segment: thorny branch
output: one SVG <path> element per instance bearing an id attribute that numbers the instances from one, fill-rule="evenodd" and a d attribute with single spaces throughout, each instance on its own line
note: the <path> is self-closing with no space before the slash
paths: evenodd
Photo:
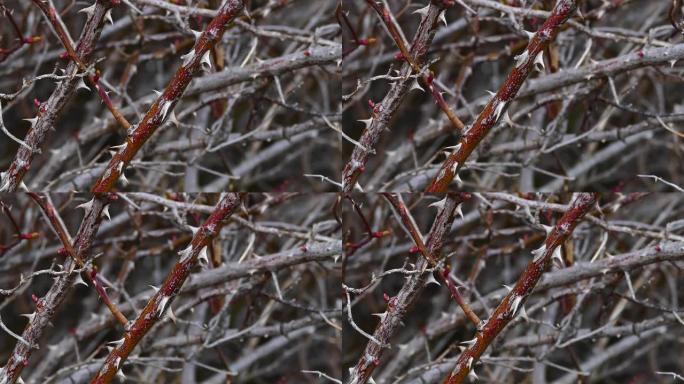
<path id="1" fill-rule="evenodd" d="M 374 331 L 371 336 L 388 344 L 370 365 L 375 383 L 403 383 L 442 382 L 450 373 L 453 380 L 463 380 L 475 370 L 481 381 L 518 382 L 535 378 L 552 383 L 572 383 L 580 379 L 628 381 L 640 377 L 654 377 L 659 372 L 682 372 L 679 360 L 665 357 L 668 350 L 677 346 L 682 335 L 679 319 L 684 313 L 679 305 L 684 257 L 681 194 L 603 194 L 600 204 L 594 204 L 594 194 L 579 194 L 568 204 L 569 196 L 543 194 L 473 193 L 473 198 L 463 204 L 464 216 L 446 229 L 442 251 L 445 265 L 453 265 L 450 274 L 469 308 L 483 320 L 476 325 L 447 295 L 438 293 L 447 287 L 429 284 L 423 288 L 411 307 L 401 312 L 401 321 L 389 339 Z M 391 239 L 369 243 L 357 250 L 347 262 L 344 285 L 355 297 L 349 304 L 355 326 L 362 330 L 382 325 L 404 301 L 403 293 L 413 280 L 432 272 L 414 239 L 419 237 L 420 228 L 433 221 L 435 196 L 403 193 L 404 204 L 413 219 L 397 219 L 398 228 L 414 226 L 419 230 L 393 230 Z M 344 383 L 362 379 L 357 366 L 373 356 L 368 347 L 377 345 L 347 325 L 345 336 L 346 350 L 351 352 L 342 364 L 350 369 Z M 354 196 L 373 228 L 394 214 L 380 195 Z M 364 234 L 351 210 L 347 237 L 353 239 Z M 655 365 L 649 366 L 647 354 L 659 356 Z M 382 315 L 379 325 L 374 314 Z"/>
<path id="2" fill-rule="evenodd" d="M 508 190 L 531 191 L 593 190 L 612 191 L 677 190 L 668 183 L 649 183 L 637 175 L 653 175 L 679 187 L 682 173 L 670 162 L 651 159 L 681 158 L 682 110 L 675 85 L 682 81 L 683 36 L 671 22 L 672 7 L 664 2 L 639 5 L 633 2 L 579 2 L 575 13 L 575 1 L 534 2 L 479 0 L 466 0 L 473 13 L 460 6 L 446 8 L 424 60 L 449 109 L 466 124 L 463 136 L 455 133 L 439 102 L 419 89 L 420 79 L 403 59 L 400 32 L 420 31 L 421 25 L 413 13 L 427 10 L 425 3 L 375 2 L 372 8 L 364 2 L 343 2 L 347 17 L 346 29 L 374 43 L 357 47 L 345 58 L 343 85 L 345 123 L 344 158 L 347 163 L 343 185 L 351 165 L 361 166 L 355 177 L 358 187 L 347 184 L 343 190 L 387 191 L 396 192 L 463 190 Z M 389 109 L 376 101 L 396 88 L 407 73 L 411 83 L 401 91 L 401 105 Z M 381 134 L 370 148 L 364 141 L 379 112 L 390 134 Z M 378 11 L 388 15 L 383 23 L 376 22 Z M 360 161 L 358 154 L 372 150 L 372 155 Z M 681 4 L 673 6 L 680 21 Z M 401 74 L 393 68 L 403 64 Z"/>
<path id="3" fill-rule="evenodd" d="M 3 115 L 1 127 L 13 141 L 0 141 L 0 162 L 5 190 L 17 190 L 23 179 L 30 190 L 85 191 L 102 178 L 109 184 L 125 157 L 127 187 L 120 184 L 120 189 L 140 190 L 155 186 L 157 190 L 217 191 L 226 190 L 294 190 L 296 185 L 306 185 L 307 190 L 333 190 L 333 186 L 320 182 L 319 176 L 332 179 L 340 167 L 338 137 L 342 131 L 337 94 L 341 64 L 340 30 L 331 14 L 336 3 L 322 0 L 319 7 L 309 7 L 303 2 L 249 2 L 247 12 L 240 12 L 235 0 L 226 5 L 236 13 L 227 20 L 219 11 L 222 2 L 211 0 L 209 5 L 179 5 L 157 1 L 126 0 L 109 9 L 108 1 L 100 0 L 74 6 L 37 0 L 33 3 L 6 1 L 24 35 L 41 33 L 46 36 L 18 50 L 0 66 L 0 102 Z M 324 154 L 332 161 L 301 164 Z M 78 45 L 72 42 L 68 32 L 81 31 Z M 16 31 L 0 29 L 2 42 L 9 32 L 15 38 Z M 83 25 L 84 15 L 97 18 Z M 32 126 L 24 135 L 27 116 Z"/>
<path id="4" fill-rule="evenodd" d="M 90 246 L 89 258 L 85 258 L 77 236 L 72 245 L 84 268 L 73 262 L 58 236 L 42 236 L 42 247 L 19 245 L 8 251 L 1 266 L 4 272 L 0 277 L 0 295 L 2 302 L 2 341 L 7 361 L 0 378 L 6 382 L 17 382 L 22 368 L 26 382 L 109 380 L 118 372 L 132 380 L 148 382 L 182 379 L 187 382 L 224 381 L 228 375 L 235 382 L 293 380 L 305 380 L 309 371 L 320 371 L 332 377 L 340 377 L 337 355 L 341 336 L 338 265 L 342 250 L 338 226 L 329 211 L 334 195 L 263 194 L 236 194 L 212 195 L 121 193 L 110 204 L 111 219 L 103 221 Z M 74 206 L 86 199 L 82 195 L 58 194 L 25 195 L 1 196 L 13 215 L 23 212 L 17 224 L 23 233 L 33 229 L 51 233 L 55 220 L 63 222 L 64 235 L 82 219 Z M 79 286 L 77 275 L 97 267 L 97 277 L 114 306 L 132 321 L 123 327 L 93 290 Z M 11 219 L 0 219 L 0 241 L 5 242 L 15 235 Z M 24 333 L 14 332 L 26 324 L 18 314 L 28 311 L 32 313 Z M 71 294 L 64 288 L 58 300 L 51 292 L 67 284 L 74 287 Z M 330 352 L 325 357 L 317 352 L 322 348 Z M 30 346 L 33 357 L 23 351 Z M 119 358 L 116 369 L 109 364 Z M 36 202 L 48 208 L 45 212 Z M 86 204 L 99 204 L 97 199 Z"/>
<path id="5" fill-rule="evenodd" d="M 240 203 L 240 198 L 238 194 L 229 193 L 223 196 L 216 206 L 214 211 L 200 227 L 193 229 L 194 235 L 190 245 L 179 253 L 180 259 L 142 311 L 130 327 L 128 327 L 122 339 L 114 343 L 114 347 L 109 354 L 97 375 L 92 378 L 91 384 L 109 383 L 120 370 L 132 351 L 150 330 L 164 315 L 169 309 L 174 299 L 179 293 L 194 266 L 199 262 L 209 264 L 208 254 L 214 238 L 220 233 L 224 221 L 236 211 Z"/>

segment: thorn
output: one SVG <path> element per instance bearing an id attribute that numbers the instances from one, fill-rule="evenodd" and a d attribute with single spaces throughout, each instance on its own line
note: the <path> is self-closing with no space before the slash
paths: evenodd
<path id="1" fill-rule="evenodd" d="M 167 311 L 167 315 L 171 321 L 175 324 L 176 324 L 177 320 L 177 318 L 174 313 L 171 307 Z"/>
<path id="2" fill-rule="evenodd" d="M 503 111 L 506 106 L 507 103 L 503 101 L 499 100 L 496 107 L 494 112 L 495 114 L 495 122 L 498 122 Z"/>
<path id="3" fill-rule="evenodd" d="M 543 51 L 540 51 L 538 55 L 536 57 L 533 64 L 536 71 L 542 72 L 545 70 L 545 66 L 543 56 Z"/>
<path id="4" fill-rule="evenodd" d="M 103 208 L 102 212 L 102 216 L 108 217 L 106 218 L 109 220 L 111 220 L 111 217 L 109 211 L 109 205 L 107 205 Z"/>
<path id="5" fill-rule="evenodd" d="M 185 261 L 185 260 L 191 256 L 192 252 L 192 247 L 191 243 L 188 247 L 183 250 L 179 251 L 178 253 L 181 257 L 181 262 Z"/>
<path id="6" fill-rule="evenodd" d="M 553 250 L 552 260 L 554 260 L 554 259 L 559 261 L 560 265 L 564 265 L 564 262 L 561 253 L 561 248 L 562 247 L 558 246 Z"/>
<path id="7" fill-rule="evenodd" d="M 171 297 L 162 295 L 159 300 L 158 303 L 158 309 L 157 313 L 160 318 L 163 314 L 165 309 L 165 307 Z"/>
<path id="8" fill-rule="evenodd" d="M 170 100 L 166 100 L 161 107 L 161 113 L 162 115 L 161 120 L 163 121 L 165 120 L 170 107 L 171 107 L 172 102 Z"/>
<path id="9" fill-rule="evenodd" d="M 200 65 L 207 70 L 211 68 L 210 53 L 210 52 L 208 49 L 204 54 L 201 59 Z M 206 65 L 206 69 L 205 67 Z"/>
<path id="10" fill-rule="evenodd" d="M 517 68 L 526 63 L 527 62 L 529 57 L 529 53 L 526 48 L 526 50 L 523 53 L 514 57 L 514 58 L 516 62 L 515 67 Z"/>
<path id="11" fill-rule="evenodd" d="M 471 355 L 467 361 L 466 365 L 469 370 L 471 369 L 473 361 L 474 361 L 474 359 Z"/>
<path id="12" fill-rule="evenodd" d="M 28 121 L 30 124 L 32 130 L 35 126 L 38 120 L 38 119 L 37 115 L 36 117 L 28 119 L 23 119 L 24 121 Z"/>
<path id="13" fill-rule="evenodd" d="M 454 162 L 451 167 L 450 171 L 456 175 L 457 175 L 459 164 L 458 162 Z"/>
<path id="14" fill-rule="evenodd" d="M 111 13 L 111 8 L 107 10 L 104 16 L 104 19 L 111 24 L 113 24 L 113 21 Z"/>
<path id="15" fill-rule="evenodd" d="M 416 78 L 413 83 L 409 90 L 410 91 L 416 89 L 422 91 L 420 92 L 424 92 L 424 90 L 420 85 L 417 79 Z"/>
<path id="16" fill-rule="evenodd" d="M 126 149 L 128 144 L 128 143 L 126 140 L 123 144 L 115 146 L 111 146 L 110 149 L 117 150 L 122 150 L 122 151 Z"/>
<path id="17" fill-rule="evenodd" d="M 176 116 L 175 112 L 173 109 L 171 112 L 170 119 L 172 123 L 174 123 L 175 126 L 178 127 L 180 126 L 180 123 Z"/>
<path id="18" fill-rule="evenodd" d="M 461 205 L 458 205 L 455 209 L 456 213 L 460 216 L 462 220 L 464 219 L 464 215 L 463 214 Z"/>
<path id="19" fill-rule="evenodd" d="M 454 151 L 452 152 L 456 152 L 461 149 L 460 148 L 462 145 L 463 144 L 459 142 L 459 144 L 452 146 L 445 147 L 445 149 L 448 149 Z"/>
<path id="20" fill-rule="evenodd" d="M 187 66 L 192 60 L 194 57 L 194 47 L 191 51 L 186 54 L 181 56 L 183 66 Z"/>
<path id="21" fill-rule="evenodd" d="M 511 309 L 512 316 L 516 316 L 515 315 L 522 301 L 523 298 L 524 297 L 515 295 L 515 296 L 512 302 Z"/>
<path id="22" fill-rule="evenodd" d="M 432 203 L 432 204 L 429 205 L 429 207 L 435 207 L 439 210 L 443 209 L 444 206 L 446 202 L 446 197 L 443 198 L 443 199 Z"/>
<path id="23" fill-rule="evenodd" d="M 81 78 L 78 83 L 76 89 L 77 90 L 82 89 L 86 89 L 84 90 L 90 91 L 90 88 L 86 85 L 84 80 Z"/>
<path id="24" fill-rule="evenodd" d="M 90 6 L 82 9 L 77 12 L 80 13 L 86 13 L 88 17 L 92 17 L 95 8 L 96 2 Z"/>
<path id="25" fill-rule="evenodd" d="M 29 322 L 32 322 L 35 317 L 36 313 L 34 311 L 33 313 L 27 314 L 21 314 L 19 315 L 27 318 Z"/>
<path id="26" fill-rule="evenodd" d="M 432 273 L 429 273 L 429 276 L 426 282 L 426 286 L 430 284 L 435 284 L 439 286 L 441 286 L 441 284 L 437 281 Z"/>
<path id="27" fill-rule="evenodd" d="M 411 14 L 419 14 L 423 17 L 425 17 L 427 16 L 430 5 L 429 3 L 428 5 L 422 8 L 416 10 Z"/>
<path id="28" fill-rule="evenodd" d="M 529 322 L 529 318 L 528 316 L 525 308 L 524 305 L 522 305 L 520 311 L 520 316 L 527 322 Z"/>
<path id="29" fill-rule="evenodd" d="M 446 10 L 444 10 L 440 13 L 439 18 L 439 20 L 443 23 L 446 28 L 447 26 L 447 22 L 445 16 Z"/>
<path id="30" fill-rule="evenodd" d="M 88 212 L 91 210 L 94 202 L 94 198 L 86 202 L 75 207 L 77 208 L 81 208 Z"/>
<path id="31" fill-rule="evenodd" d="M 382 312 L 384 313 L 373 313 L 372 316 L 376 316 L 380 318 L 380 321 L 384 321 L 387 315 L 387 312 Z"/>
<path id="32" fill-rule="evenodd" d="M 536 32 L 534 32 L 523 30 L 523 33 L 527 36 L 528 40 L 530 40 L 534 37 L 535 33 Z"/>
<path id="33" fill-rule="evenodd" d="M 365 129 L 368 129 L 372 123 L 373 119 L 372 116 L 371 118 L 363 120 L 357 120 L 365 125 Z"/>
<path id="34" fill-rule="evenodd" d="M 117 340 L 106 343 L 109 345 L 112 345 L 116 347 L 121 346 L 125 341 L 125 337 L 124 338 Z"/>
<path id="35" fill-rule="evenodd" d="M 79 272 L 76 276 L 74 284 L 75 286 L 80 284 L 85 286 L 87 287 L 88 285 L 83 279 L 80 273 Z"/>
<path id="36" fill-rule="evenodd" d="M 208 259 L 207 248 L 209 247 L 205 246 L 201 249 L 201 250 L 199 254 L 198 259 L 201 264 L 208 264 L 209 260 Z"/>
<path id="37" fill-rule="evenodd" d="M 532 252 L 533 255 L 535 256 L 533 260 L 535 263 L 542 259 L 543 258 L 546 251 L 546 244 L 542 244 L 542 246 Z"/>

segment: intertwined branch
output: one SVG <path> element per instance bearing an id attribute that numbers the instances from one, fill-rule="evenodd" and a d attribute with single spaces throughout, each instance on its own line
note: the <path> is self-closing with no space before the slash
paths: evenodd
<path id="1" fill-rule="evenodd" d="M 371 105 L 371 118 L 360 120 L 364 125 L 364 131 L 358 143 L 354 148 L 350 159 L 345 165 L 342 175 L 342 192 L 349 193 L 356 187 L 358 178 L 365 169 L 369 156 L 375 152 L 376 145 L 380 139 L 381 133 L 390 126 L 391 121 L 406 95 L 412 83 L 418 81 L 412 75 L 414 70 L 419 71 L 418 76 L 422 78 L 422 67 L 425 63 L 431 42 L 438 27 L 439 18 L 445 11 L 446 7 L 453 5 L 449 2 L 436 1 L 430 3 L 421 13 L 421 20 L 410 47 L 406 49 L 402 41 L 398 40 L 403 52 L 407 52 L 407 60 L 398 71 L 391 88 L 380 103 Z M 386 8 L 380 12 L 389 12 Z M 395 26 L 390 21 L 389 26 Z M 388 14 L 385 18 L 392 18 Z M 395 35 L 399 34 L 395 30 Z"/>
<path id="2" fill-rule="evenodd" d="M 81 211 L 73 208 L 85 199 L 80 195 L 53 194 L 2 196 L 14 218 L 23 213 L 16 222 L 22 233 L 40 232 L 30 243 L 42 241 L 43 247 L 19 244 L 2 256 L 0 290 L 3 305 L 0 327 L 4 365 L 2 381 L 19 382 L 19 370 L 27 382 L 46 381 L 107 382 L 119 374 L 136 381 L 209 380 L 244 382 L 255 380 L 277 381 L 285 377 L 303 382 L 318 372 L 335 377 L 341 376 L 337 362 L 341 337 L 340 311 L 336 304 L 339 294 L 338 266 L 342 250 L 338 225 L 329 211 L 335 196 L 286 194 L 158 195 L 143 193 L 121 193 L 112 203 L 91 243 L 91 257 L 86 260 L 75 239 L 72 246 L 85 266 L 80 267 L 61 241 L 81 218 Z M 0 241 L 4 244 L 15 236 L 13 222 L 5 215 L 0 218 Z M 93 276 L 104 290 L 96 292 L 90 287 L 83 287 L 80 275 L 92 270 L 98 273 Z M 122 326 L 103 296 L 102 291 L 117 311 L 131 320 Z M 30 323 L 24 332 L 15 332 L 27 323 L 20 313 L 26 313 Z M 16 357 L 26 348 L 30 350 L 16 365 Z M 324 356 L 316 351 L 322 348 L 330 352 Z"/>
<path id="3" fill-rule="evenodd" d="M 597 194 L 580 193 L 574 199 L 570 207 L 558 221 L 549 234 L 540 248 L 533 251 L 534 258 L 509 292 L 479 330 L 469 348 L 460 354 L 455 367 L 443 383 L 454 384 L 461 383 L 470 373 L 473 377 L 477 377 L 474 373 L 474 365 L 496 337 L 522 309 L 526 301 L 555 257 L 562 261 L 560 254 L 560 247 L 572 234 L 574 229 L 595 204 L 597 199 Z"/>
<path id="4" fill-rule="evenodd" d="M 37 115 L 29 120 L 30 128 L 8 170 L 0 173 L 0 192 L 9 192 L 16 191 L 23 182 L 23 178 L 31 166 L 35 155 L 40 153 L 47 136 L 49 130 L 53 129 L 68 103 L 76 92 L 79 81 L 83 81 L 81 77 L 77 76 L 79 70 L 84 71 L 91 61 L 102 30 L 105 16 L 110 13 L 113 6 L 119 3 L 119 0 L 98 0 L 89 8 L 87 13 L 88 17 L 75 51 L 58 18 L 57 11 L 42 0 L 35 0 L 57 30 L 60 38 L 67 48 L 71 60 L 64 70 L 65 78 L 60 81 L 48 100 L 39 106 Z"/>
<path id="5" fill-rule="evenodd" d="M 494 125 L 499 121 L 531 72 L 536 68 L 544 68 L 543 52 L 555 38 L 563 24 L 573 15 L 577 6 L 575 0 L 558 0 L 550 15 L 539 29 L 531 36 L 528 44 L 524 51 L 516 57 L 515 65 L 499 89 L 482 110 L 475 121 L 456 145 L 455 149 L 442 164 L 438 174 L 427 188 L 427 192 L 434 193 L 445 192 L 461 167 L 473 151 L 489 132 Z"/>
<path id="6" fill-rule="evenodd" d="M 3 191 L 16 191 L 24 180 L 29 190 L 103 190 L 112 186 L 123 171 L 119 189 L 144 190 L 154 185 L 157 190 L 217 191 L 226 190 L 282 190 L 305 184 L 307 190 L 330 190 L 334 188 L 323 180 L 333 179 L 341 160 L 301 164 L 322 154 L 338 154 L 341 123 L 337 93 L 341 63 L 340 31 L 331 13 L 336 3 L 327 0 L 312 8 L 301 2 L 266 1 L 247 4 L 247 12 L 243 12 L 243 2 L 210 0 L 208 4 L 180 5 L 157 1 L 92 1 L 74 6 L 39 0 L 28 3 L 9 0 L 7 7 L 16 23 L 22 34 L 42 36 L 14 51 L 0 69 L 0 129 L 13 140 L 0 141 L 0 165 Z M 78 45 L 70 40 L 69 31 L 82 31 Z M 25 136 L 26 116 L 32 126 Z M 89 22 L 81 24 L 85 14 Z"/>
<path id="7" fill-rule="evenodd" d="M 346 168 L 342 178 L 345 192 L 357 186 L 366 191 L 412 192 L 416 191 L 443 192 L 450 188 L 461 190 L 507 190 L 556 192 L 564 190 L 680 190 L 681 174 L 669 161 L 653 161 L 649 159 L 681 158 L 682 112 L 676 86 L 682 79 L 682 35 L 678 30 L 681 5 L 652 2 L 641 7 L 632 2 L 583 2 L 565 1 L 533 2 L 481 0 L 464 0 L 465 6 L 448 7 L 439 16 L 441 20 L 418 75 L 409 61 L 405 64 L 402 34 L 421 30 L 420 21 L 414 13 L 428 12 L 437 3 L 347 2 L 344 26 L 349 45 L 355 47 L 345 58 L 343 90 L 347 122 L 343 144 Z M 390 107 L 377 101 L 402 84 L 401 79 L 412 80 L 401 92 L 401 105 Z M 379 134 L 369 147 L 364 142 L 379 115 L 390 133 Z M 438 99 L 426 86 L 420 74 L 429 75 L 441 95 Z M 462 132 L 455 128 L 444 106 L 467 125 Z M 348 178 L 353 165 L 358 167 L 354 180 Z M 357 155 L 366 152 L 372 153 L 364 158 Z M 354 39 L 365 44 L 352 45 Z M 360 119 L 365 125 L 351 123 Z M 394 70 L 400 64 L 402 72 Z"/>
<path id="8" fill-rule="evenodd" d="M 115 343 L 115 347 L 110 353 L 97 375 L 91 380 L 92 384 L 102 384 L 109 383 L 119 371 L 134 348 L 158 321 L 162 318 L 174 299 L 179 293 L 194 266 L 201 262 L 209 264 L 208 253 L 212 245 L 212 241 L 220 232 L 225 220 L 232 215 L 239 206 L 240 202 L 239 195 L 231 193 L 223 196 L 216 206 L 214 211 L 201 226 L 194 230 L 195 233 L 188 247 L 179 253 L 181 258 L 168 275 L 164 282 L 137 317 L 133 324 L 128 327 L 123 338 Z"/>
<path id="9" fill-rule="evenodd" d="M 449 199 L 419 194 L 353 195 L 361 211 L 347 210 L 347 244 L 365 236 L 359 215 L 363 215 L 372 229 L 381 228 L 390 220 L 391 235 L 365 243 L 347 258 L 344 286 L 349 296 L 345 340 L 348 356 L 342 364 L 348 369 L 347 384 L 364 380 L 363 368 L 373 372 L 373 382 L 382 383 L 463 382 L 479 377 L 481 381 L 515 382 L 536 379 L 566 384 L 580 380 L 605 380 L 628 381 L 636 377 L 658 377 L 659 372 L 681 372 L 679 359 L 663 357 L 649 367 L 647 353 L 666 356 L 669 349 L 679 344 L 683 312 L 680 305 L 681 266 L 684 261 L 684 239 L 680 222 L 682 194 L 603 194 L 598 204 L 596 194 L 584 193 L 564 196 L 545 194 L 518 195 L 498 192 L 476 194 L 462 205 L 465 215 L 446 228 L 437 267 L 426 260 L 421 230 L 435 220 L 434 207 L 448 206 Z M 462 302 L 457 307 L 445 282 L 433 273 L 449 264 L 452 268 L 447 272 Z M 406 290 L 418 279 L 425 281 L 407 308 Z M 400 321 L 392 328 L 389 322 L 399 317 Z M 473 322 L 471 311 L 482 321 Z M 390 335 L 377 331 L 391 329 Z"/>

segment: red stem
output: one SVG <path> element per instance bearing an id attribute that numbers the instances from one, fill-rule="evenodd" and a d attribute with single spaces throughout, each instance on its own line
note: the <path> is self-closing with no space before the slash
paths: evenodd
<path id="1" fill-rule="evenodd" d="M 110 191 L 123 172 L 124 168 L 132 161 L 136 154 L 164 121 L 172 112 L 175 106 L 182 96 L 190 82 L 200 69 L 203 58 L 222 37 L 228 25 L 242 10 L 244 6 L 244 0 L 226 0 L 217 12 L 217 14 L 198 38 L 194 46 L 163 92 L 152 105 L 144 117 L 126 139 L 124 145 L 112 158 L 103 173 L 92 188 L 92 192 L 101 193 Z"/>
<path id="2" fill-rule="evenodd" d="M 459 147 L 453 152 L 449 156 L 442 165 L 439 172 L 427 189 L 427 193 L 442 193 L 448 190 L 449 185 L 469 156 L 499 120 L 515 97 L 524 82 L 535 66 L 535 59 L 555 38 L 561 27 L 576 10 L 576 0 L 559 0 L 552 12 L 542 26 L 530 40 L 528 45 L 519 58 L 501 87 L 484 108 L 473 125 L 460 140 Z"/>
<path id="3" fill-rule="evenodd" d="M 169 307 L 174 298 L 179 292 L 194 266 L 198 263 L 200 253 L 207 252 L 206 248 L 210 247 L 213 240 L 219 233 L 225 220 L 237 209 L 240 203 L 240 195 L 235 193 L 229 193 L 224 195 L 216 206 L 214 211 L 197 231 L 186 251 L 181 252 L 182 257 L 169 274 L 161 287 L 149 301 L 134 323 L 126 332 L 122 340 L 110 353 L 97 375 L 91 380 L 91 384 L 102 384 L 109 383 L 121 368 L 124 362 L 135 347 L 152 327 L 162 318 L 164 313 Z"/>
<path id="4" fill-rule="evenodd" d="M 477 332 L 474 344 L 460 354 L 453 371 L 444 379 L 444 384 L 457 384 L 462 382 L 473 368 L 476 362 L 496 337 L 516 315 L 541 278 L 544 272 L 550 265 L 555 248 L 561 246 L 570 236 L 577 225 L 597 201 L 598 194 L 592 193 L 578 193 L 571 206 L 560 219 L 546 239 L 540 253 L 535 257 L 536 261 L 531 261 L 512 289 L 502 301 L 483 327 Z"/>

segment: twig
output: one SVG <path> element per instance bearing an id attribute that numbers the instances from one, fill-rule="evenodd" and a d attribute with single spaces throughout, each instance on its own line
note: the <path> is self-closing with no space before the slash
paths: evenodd
<path id="1" fill-rule="evenodd" d="M 111 196 L 103 195 L 95 197 L 83 207 L 86 212 L 73 243 L 76 257 L 67 259 L 64 265 L 64 270 L 73 272 L 58 276 L 46 294 L 36 302 L 36 308 L 22 334 L 22 338 L 32 345 L 37 346 L 45 329 L 53 319 L 72 286 L 78 273 L 73 273 L 76 261 L 80 259 L 85 263 L 90 260 L 90 249 L 101 222 L 102 212 L 109 205 Z M 28 359 L 33 349 L 22 343 L 17 343 L 7 362 L 0 372 L 0 383 L 14 383 L 20 379 L 21 372 L 28 364 Z"/>
<path id="2" fill-rule="evenodd" d="M 451 182 L 457 175 L 459 170 L 473 151 L 505 113 L 507 108 L 515 97 L 523 83 L 532 71 L 541 62 L 543 52 L 555 38 L 561 27 L 575 11 L 577 3 L 573 0 L 558 0 L 551 14 L 546 20 L 540 29 L 533 35 L 524 51 L 516 57 L 516 64 L 498 91 L 489 101 L 473 124 L 467 131 L 454 150 L 442 164 L 439 172 L 427 189 L 428 193 L 439 193 L 447 190 Z"/>
<path id="3" fill-rule="evenodd" d="M 103 302 L 109 309 L 117 320 L 124 326 L 128 325 L 128 320 L 118 308 L 111 300 L 103 288 L 102 283 L 97 276 L 96 270 L 90 265 L 86 265 L 76 252 L 72 246 L 72 240 L 65 227 L 54 206 L 47 195 L 45 200 L 36 193 L 29 192 L 28 194 L 39 206 L 51 225 L 55 233 L 62 243 L 66 252 L 76 263 L 79 268 L 84 270 L 85 276 L 95 289 Z"/>
<path id="4" fill-rule="evenodd" d="M 47 101 L 40 106 L 36 117 L 29 120 L 31 124 L 30 130 L 23 141 L 28 145 L 20 147 L 8 170 L 0 174 L 0 191 L 14 192 L 20 186 L 25 175 L 28 171 L 34 157 L 40 150 L 47 136 L 48 130 L 52 128 L 76 90 L 76 83 L 82 80 L 77 76 L 78 64 L 72 60 L 67 66 L 64 73 L 69 77 L 60 82 Z M 97 0 L 93 6 L 82 32 L 74 57 L 78 57 L 85 65 L 90 62 L 96 43 L 99 39 L 104 16 L 119 0 Z M 49 8 L 49 13 L 56 13 L 55 9 Z M 40 0 L 33 0 L 43 4 Z"/>
<path id="5" fill-rule="evenodd" d="M 391 120 L 396 113 L 408 90 L 411 82 L 416 81 L 411 78 L 412 67 L 407 62 L 402 68 L 396 82 L 385 96 L 382 102 L 374 107 L 370 119 L 364 121 L 365 129 L 359 141 L 360 145 L 355 147 L 352 153 L 351 158 L 344 168 L 342 176 L 342 189 L 343 193 L 349 193 L 356 187 L 358 178 L 364 170 L 369 157 L 373 153 L 382 133 L 388 126 Z M 446 10 L 442 5 L 431 2 L 421 21 L 410 48 L 409 55 L 417 66 L 422 66 L 425 60 L 438 23 L 439 15 Z"/>
<path id="6" fill-rule="evenodd" d="M 202 226 L 198 228 L 189 246 L 179 253 L 181 257 L 161 286 L 126 332 L 122 339 L 114 343 L 115 347 L 105 360 L 101 369 L 91 380 L 91 384 L 108 384 L 121 369 L 125 361 L 135 347 L 152 327 L 163 317 L 188 277 L 192 269 L 199 261 L 208 262 L 207 254 L 213 240 L 220 232 L 224 221 L 233 214 L 240 204 L 239 194 L 229 193 L 222 196 L 214 211 L 207 219 Z"/>
<path id="7" fill-rule="evenodd" d="M 428 281 L 428 273 L 418 273 L 410 276 L 396 296 L 388 299 L 387 310 L 379 315 L 380 319 L 372 337 L 380 342 L 367 342 L 364 351 L 355 366 L 351 371 L 347 383 L 352 384 L 363 384 L 369 381 L 374 370 L 380 362 L 384 345 L 389 344 L 390 340 L 399 327 L 406 313 L 415 303 Z M 456 207 L 468 198 L 468 194 L 448 194 L 438 206 L 438 212 L 431 228 L 425 248 L 427 254 L 431 255 L 436 260 L 453 222 Z M 423 257 L 416 264 L 416 270 L 423 272 L 429 267 L 428 258 Z"/>
<path id="8" fill-rule="evenodd" d="M 491 316 L 477 333 L 472 345 L 462 352 L 457 361 L 455 367 L 445 380 L 444 384 L 459 384 L 469 375 L 474 377 L 474 365 L 494 339 L 517 314 L 521 313 L 526 299 L 532 292 L 546 270 L 550 265 L 553 257 L 559 248 L 571 235 L 576 226 L 595 204 L 598 196 L 592 193 L 578 193 L 574 199 L 569 209 L 560 219 L 550 233 L 541 247 L 533 252 L 534 260 L 529 263 L 527 268 L 517 281 L 515 285 L 498 306 Z"/>
<path id="9" fill-rule="evenodd" d="M 163 122 L 172 115 L 175 106 L 181 98 L 191 81 L 203 66 L 211 67 L 210 51 L 222 37 L 229 23 L 242 12 L 244 0 L 225 0 L 219 9 L 216 15 L 197 39 L 192 50 L 183 56 L 183 62 L 165 89 L 159 96 L 142 119 L 129 133 L 124 143 L 120 145 L 100 177 L 92 188 L 93 193 L 102 193 L 110 190 L 120 177 L 123 183 L 127 182 L 123 173 L 125 168 L 133 159 L 137 153 Z"/>

